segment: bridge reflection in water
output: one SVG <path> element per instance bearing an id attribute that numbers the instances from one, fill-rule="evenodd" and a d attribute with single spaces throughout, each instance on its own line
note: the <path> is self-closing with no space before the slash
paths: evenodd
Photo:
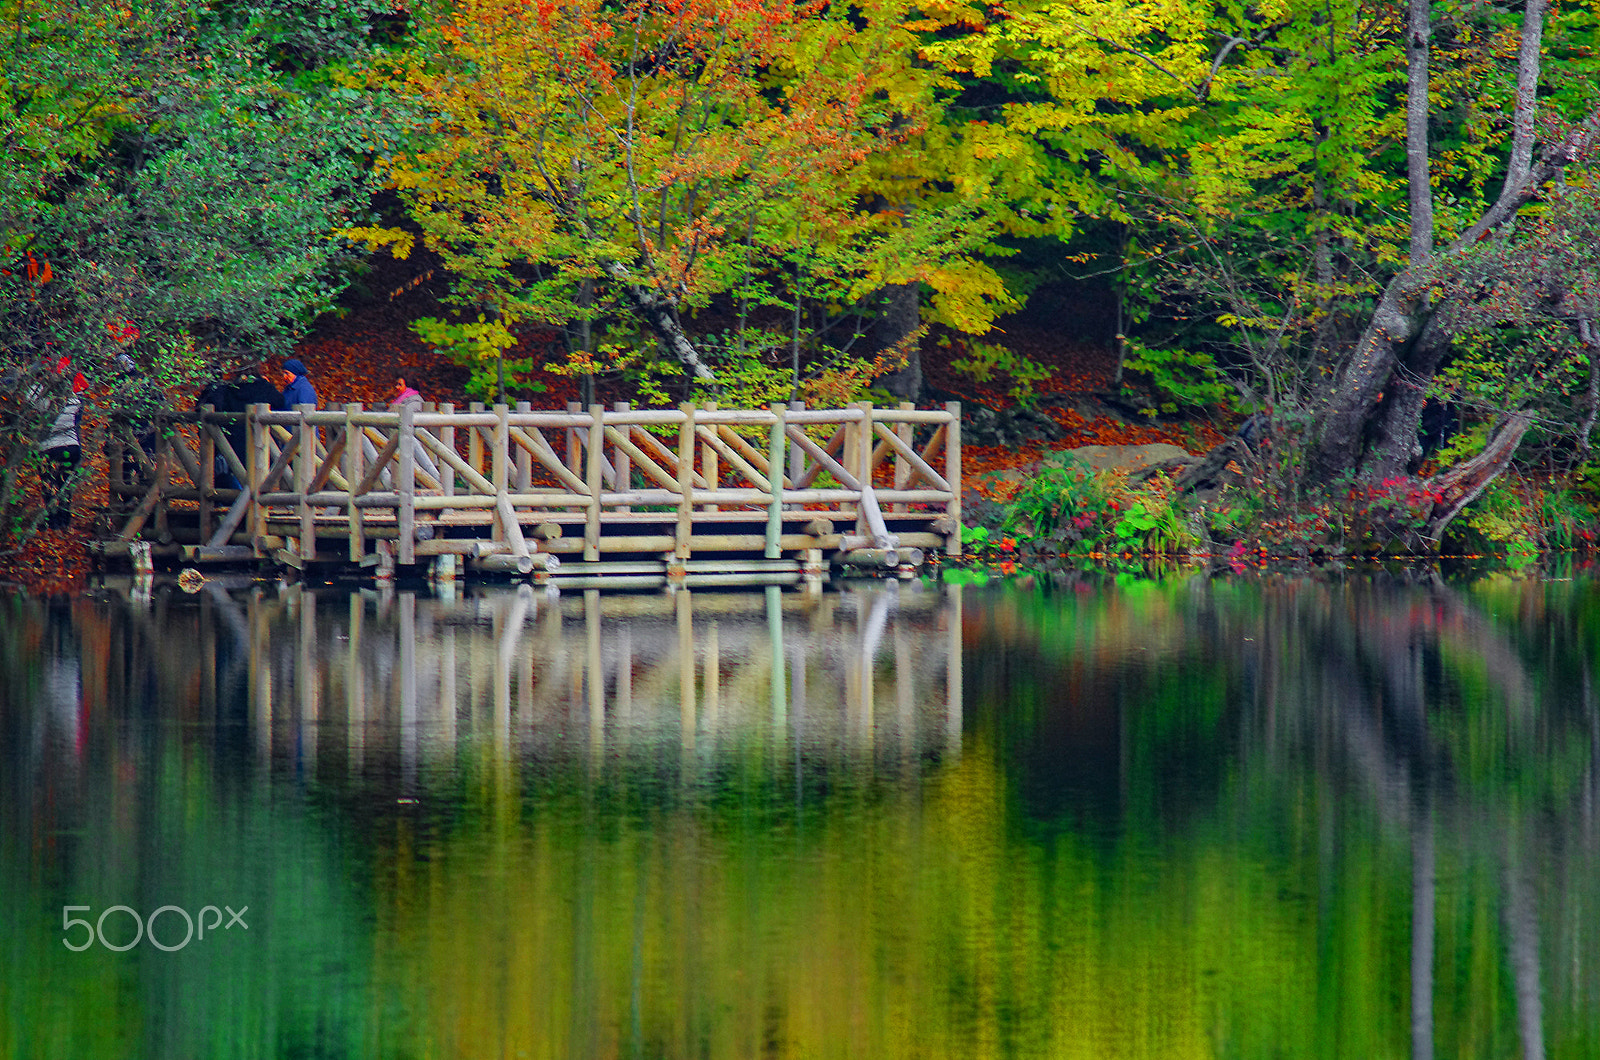
<path id="1" fill-rule="evenodd" d="M 220 657 L 236 672 L 201 674 L 200 710 L 215 709 L 216 689 L 240 680 L 247 682 L 250 738 L 257 758 L 312 772 L 341 767 L 358 772 L 395 766 L 412 783 L 420 766 L 451 760 L 463 745 L 492 747 L 498 758 L 589 750 L 656 751 L 669 746 L 706 755 L 758 743 L 882 758 L 958 753 L 963 723 L 960 589 L 920 591 L 894 584 L 821 595 L 766 592 L 604 595 L 594 590 L 558 595 L 528 586 L 456 599 L 403 592 L 316 592 L 295 587 L 230 594 L 211 584 L 202 591 L 201 609 L 218 613 L 198 623 L 200 666 L 214 670 Z M 207 641 L 232 637 L 237 653 Z"/>

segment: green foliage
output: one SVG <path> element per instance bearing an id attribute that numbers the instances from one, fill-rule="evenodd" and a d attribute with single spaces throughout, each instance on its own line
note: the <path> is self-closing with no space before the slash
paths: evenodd
<path id="1" fill-rule="evenodd" d="M 351 93 L 327 78 L 298 81 L 272 66 L 265 40 L 248 28 L 231 31 L 217 23 L 215 10 L 191 0 L 120 6 L 77 0 L 0 0 L 0 19 L 7 27 L 0 49 L 0 457 L 5 476 L 0 508 L 18 501 L 19 473 L 50 418 L 47 410 L 22 399 L 45 358 L 67 353 L 89 384 L 85 399 L 116 405 L 128 396 L 114 361 L 127 352 L 151 380 L 193 382 L 200 371 L 284 353 L 315 315 L 332 307 L 353 249 L 332 234 L 364 207 L 372 186 L 363 159 L 383 125 L 381 97 Z"/>
<path id="2" fill-rule="evenodd" d="M 1146 377 L 1158 400 L 1158 407 L 1142 410 L 1149 416 L 1158 412 L 1171 414 L 1186 408 L 1207 407 L 1232 408 L 1238 395 L 1218 367 L 1212 354 L 1175 347 L 1154 347 L 1135 339 L 1125 338 L 1124 370 L 1138 373 Z"/>
<path id="3" fill-rule="evenodd" d="M 832 336 L 814 342 L 816 311 L 862 304 L 884 287 L 916 283 L 934 290 L 934 315 L 968 331 L 984 331 L 997 311 L 1013 303 L 998 275 L 970 255 L 985 229 L 972 200 L 908 206 L 906 187 L 925 163 L 910 146 L 930 124 L 941 74 L 915 59 L 916 39 L 901 25 L 906 11 L 895 4 L 789 6 L 692 0 L 666 8 L 634 0 L 615 5 L 592 0 L 530 8 L 519 0 L 461 0 L 426 10 L 419 48 L 396 58 L 382 80 L 419 112 L 418 127 L 379 165 L 452 275 L 453 298 L 459 305 L 492 307 L 512 326 L 523 320 L 561 326 L 584 320 L 605 331 L 613 319 L 630 318 L 660 341 L 657 350 L 707 382 L 733 371 L 760 390 L 764 373 L 734 361 L 748 351 L 737 345 L 701 344 L 686 321 L 700 310 L 731 305 L 743 329 L 757 326 L 824 355 Z"/>
<path id="4" fill-rule="evenodd" d="M 980 562 L 997 564 L 1004 574 L 1021 567 L 1051 569 L 1081 565 L 1106 558 L 1133 554 L 1173 556 L 1187 554 L 1197 543 L 1184 513 L 1175 502 L 1168 482 L 1155 478 L 1134 490 L 1121 476 L 1092 470 L 1075 461 L 1039 468 L 1005 508 L 998 535 L 983 527 L 962 528 L 963 543 Z"/>
<path id="5" fill-rule="evenodd" d="M 1134 496 L 1121 520 L 1112 527 L 1119 549 L 1167 555 L 1181 555 L 1196 547 L 1199 542 L 1190 528 L 1186 514 L 1174 502 L 1174 498 L 1164 481 L 1153 479 Z"/>
<path id="6" fill-rule="evenodd" d="M 1485 553 L 1501 556 L 1512 570 L 1521 570 L 1552 551 L 1593 549 L 1600 538 L 1600 527 L 1594 507 L 1572 491 L 1553 484 L 1541 484 L 1522 479 L 1496 479 L 1450 526 L 1449 543 L 1452 550 L 1473 554 Z"/>
<path id="7" fill-rule="evenodd" d="M 1010 380 L 1008 395 L 1020 404 L 1031 407 L 1036 397 L 1035 384 L 1051 378 L 1052 373 L 1049 368 L 1003 345 L 968 339 L 962 342 L 964 353 L 950 360 L 951 367 L 981 382 L 988 382 L 998 376 Z M 951 347 L 950 336 L 944 334 L 939 341 L 940 346 Z"/>
<path id="8" fill-rule="evenodd" d="M 532 357 L 507 357 L 506 352 L 517 345 L 518 340 L 500 319 L 490 320 L 480 313 L 476 320 L 455 323 L 433 318 L 422 318 L 411 323 L 412 329 L 422 341 L 470 370 L 465 389 L 469 395 L 491 402 L 509 401 L 512 395 L 545 392 L 547 385 L 532 378 L 538 360 Z"/>

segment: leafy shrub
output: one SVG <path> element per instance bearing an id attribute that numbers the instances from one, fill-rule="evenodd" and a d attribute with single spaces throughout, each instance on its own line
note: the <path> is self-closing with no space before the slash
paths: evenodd
<path id="1" fill-rule="evenodd" d="M 1001 539 L 1002 551 L 1010 551 L 1006 546 L 1019 538 L 1045 566 L 1062 559 L 1081 560 L 1108 554 L 1144 553 L 1181 554 L 1196 544 L 1184 513 L 1175 505 L 1169 484 L 1159 479 L 1133 490 L 1122 476 L 1092 470 L 1076 461 L 1062 465 L 1046 466 L 1033 475 L 1007 508 L 1002 530 L 1016 536 Z"/>
<path id="2" fill-rule="evenodd" d="M 1131 338 L 1124 338 L 1124 369 L 1146 376 L 1157 397 L 1157 408 L 1144 410 L 1148 414 L 1177 412 L 1184 407 L 1220 406 L 1232 409 L 1236 394 L 1209 353 L 1178 348 L 1162 348 L 1147 346 Z"/>

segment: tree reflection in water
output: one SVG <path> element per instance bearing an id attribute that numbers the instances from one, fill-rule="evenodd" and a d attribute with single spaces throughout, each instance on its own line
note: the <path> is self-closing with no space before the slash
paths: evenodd
<path id="1" fill-rule="evenodd" d="M 1395 1051 L 1402 1009 L 1351 989 L 1360 978 L 1407 992 L 1410 1055 L 1546 1055 L 1546 1030 L 1556 1021 L 1565 1055 L 1600 1056 L 1600 999 L 1592 912 L 1599 897 L 1595 808 L 1600 788 L 1600 727 L 1591 675 L 1600 641 L 1600 596 L 1593 585 L 1488 581 L 1464 589 L 1427 579 L 1420 586 L 1377 581 L 1192 583 L 1174 591 L 1137 586 L 1117 595 L 1015 597 L 998 605 L 968 663 L 969 687 L 979 689 L 973 725 L 997 743 L 1021 817 L 1044 828 L 1065 820 L 1109 823 L 1108 863 L 1136 860 L 1139 843 L 1169 843 L 1219 825 L 1241 852 L 1297 861 L 1314 840 L 1318 992 L 1305 1000 L 1305 1015 L 1336 1054 Z M 1397 910 L 1377 903 L 1355 920 L 1338 916 L 1358 872 L 1393 873 L 1403 837 L 1409 869 L 1408 961 L 1402 966 L 1381 936 L 1400 927 Z M 1268 844 L 1249 833 L 1273 813 L 1301 814 Z"/>
<path id="2" fill-rule="evenodd" d="M 1598 793 L 1600 730 L 1590 671 L 1600 645 L 1600 597 L 1589 584 L 1482 583 L 1466 587 L 1193 580 L 1062 592 L 793 594 L 610 596 L 502 591 L 452 601 L 398 594 L 219 589 L 131 601 L 112 593 L 59 605 L 0 599 L 0 892 L 15 897 L 1 918 L 0 1056 L 1282 1056 L 1600 1056 Z M 251 935 L 177 953 L 68 953 L 61 945 L 61 905 L 191 906 L 232 897 L 255 910 Z"/>

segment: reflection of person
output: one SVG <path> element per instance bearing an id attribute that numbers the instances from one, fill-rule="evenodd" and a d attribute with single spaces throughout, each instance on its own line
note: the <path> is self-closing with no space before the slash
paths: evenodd
<path id="1" fill-rule="evenodd" d="M 392 411 L 398 412 L 403 408 L 409 407 L 414 413 L 420 412 L 423 401 L 422 394 L 408 382 L 417 379 L 417 373 L 408 367 L 398 371 L 395 377 L 394 394 L 390 407 Z"/>
<path id="2" fill-rule="evenodd" d="M 317 394 L 307 375 L 305 365 L 297 358 L 291 358 L 284 363 L 282 372 L 283 388 L 278 408 L 282 411 L 293 411 L 297 405 L 308 404 L 314 407 L 319 403 Z"/>

